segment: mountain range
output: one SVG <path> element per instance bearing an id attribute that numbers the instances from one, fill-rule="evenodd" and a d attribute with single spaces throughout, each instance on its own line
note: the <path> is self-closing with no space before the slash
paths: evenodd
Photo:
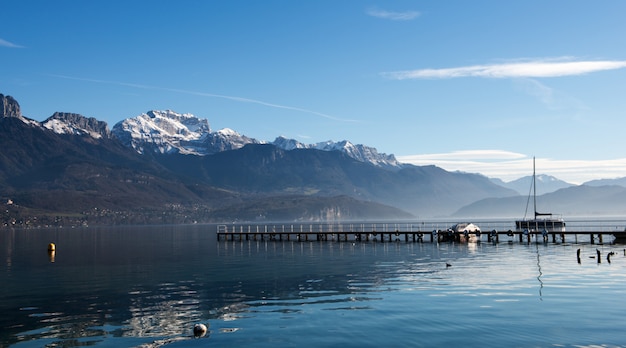
<path id="1" fill-rule="evenodd" d="M 536 187 L 536 194 L 541 195 L 559 190 L 559 189 L 571 187 L 576 185 L 560 180 L 553 176 L 542 174 L 535 175 Z M 512 181 L 506 182 L 496 178 L 491 178 L 492 182 L 504 187 L 511 189 L 524 196 L 527 196 L 533 193 L 533 179 L 532 174 Z"/>
<path id="2" fill-rule="evenodd" d="M 154 111 L 120 121 L 110 129 L 105 122 L 73 113 L 57 112 L 42 122 L 22 116 L 18 102 L 14 98 L 0 94 L 0 198 L 7 203 L 2 220 L 5 225 L 71 225 L 253 221 L 333 221 L 387 219 L 413 219 L 455 216 L 520 216 L 526 193 L 520 194 L 520 188 L 531 182 L 502 183 L 478 174 L 449 172 L 435 166 L 417 166 L 399 163 L 394 156 L 380 153 L 374 148 L 345 141 L 306 144 L 280 136 L 271 142 L 250 138 L 231 129 L 211 130 L 208 120 L 172 111 Z M 622 186 L 586 185 L 582 188 L 560 182 L 560 190 L 553 192 L 556 208 L 567 207 L 570 213 L 588 213 L 585 204 L 572 203 L 596 196 L 599 211 L 607 197 L 620 197 Z M 612 204 L 612 212 L 626 211 L 624 203 Z"/>

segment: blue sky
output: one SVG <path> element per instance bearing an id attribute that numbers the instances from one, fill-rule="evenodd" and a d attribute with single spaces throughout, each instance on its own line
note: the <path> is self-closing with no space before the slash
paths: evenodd
<path id="1" fill-rule="evenodd" d="M 208 119 L 212 129 L 231 128 L 250 137 L 270 141 L 281 135 L 307 143 L 347 140 L 393 154 L 403 162 L 438 165 L 446 169 L 478 172 L 507 181 L 532 173 L 532 156 L 537 156 L 537 171 L 577 184 L 591 179 L 626 177 L 626 76 L 625 1 L 608 0 L 599 2 L 568 0 L 544 1 L 237 1 L 116 1 L 36 1 L 26 0 L 5 2 L 0 17 L 0 93 L 17 98 L 25 116 L 42 121 L 57 111 L 73 112 L 105 121 L 110 125 L 153 109 L 168 109 Z"/>

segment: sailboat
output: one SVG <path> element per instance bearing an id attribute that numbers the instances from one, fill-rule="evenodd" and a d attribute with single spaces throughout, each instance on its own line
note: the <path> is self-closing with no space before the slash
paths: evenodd
<path id="1" fill-rule="evenodd" d="M 553 213 L 541 213 L 537 212 L 536 199 L 536 184 L 535 161 L 535 157 L 533 157 L 533 176 L 532 178 L 534 218 L 532 219 L 526 219 L 526 215 L 522 220 L 515 221 L 516 230 L 520 232 L 527 230 L 529 232 L 537 232 L 541 231 L 552 232 L 564 232 L 566 224 L 564 220 L 560 217 L 553 217 Z"/>

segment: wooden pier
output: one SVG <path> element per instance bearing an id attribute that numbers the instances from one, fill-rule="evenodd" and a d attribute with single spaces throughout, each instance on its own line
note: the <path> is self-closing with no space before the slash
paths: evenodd
<path id="1" fill-rule="evenodd" d="M 497 243 L 504 241 L 508 242 L 567 243 L 587 242 L 593 244 L 602 244 L 606 242 L 626 242 L 626 229 L 619 226 L 608 228 L 604 226 L 592 228 L 583 226 L 579 226 L 567 231 L 530 230 L 516 231 L 512 229 L 494 229 L 477 233 L 455 232 L 449 229 L 434 228 L 430 230 L 423 230 L 424 224 L 394 224 L 384 223 L 380 224 L 302 224 L 280 225 L 217 225 L 217 241 L 263 241 L 330 242 L 376 242 L 380 243 L 399 242 L 411 243 L 464 242 L 472 241 Z M 501 228 L 506 225 L 500 224 Z"/>

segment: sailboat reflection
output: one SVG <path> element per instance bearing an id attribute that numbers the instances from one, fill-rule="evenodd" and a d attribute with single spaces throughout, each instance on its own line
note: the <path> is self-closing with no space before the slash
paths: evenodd
<path id="1" fill-rule="evenodd" d="M 541 278 L 543 274 L 541 268 L 540 257 L 539 248 L 539 244 L 534 244 L 536 245 L 537 263 L 538 272 L 537 281 L 538 279 L 540 285 L 539 290 L 539 295 L 540 301 L 543 301 L 542 297 L 543 283 L 542 279 Z"/>

